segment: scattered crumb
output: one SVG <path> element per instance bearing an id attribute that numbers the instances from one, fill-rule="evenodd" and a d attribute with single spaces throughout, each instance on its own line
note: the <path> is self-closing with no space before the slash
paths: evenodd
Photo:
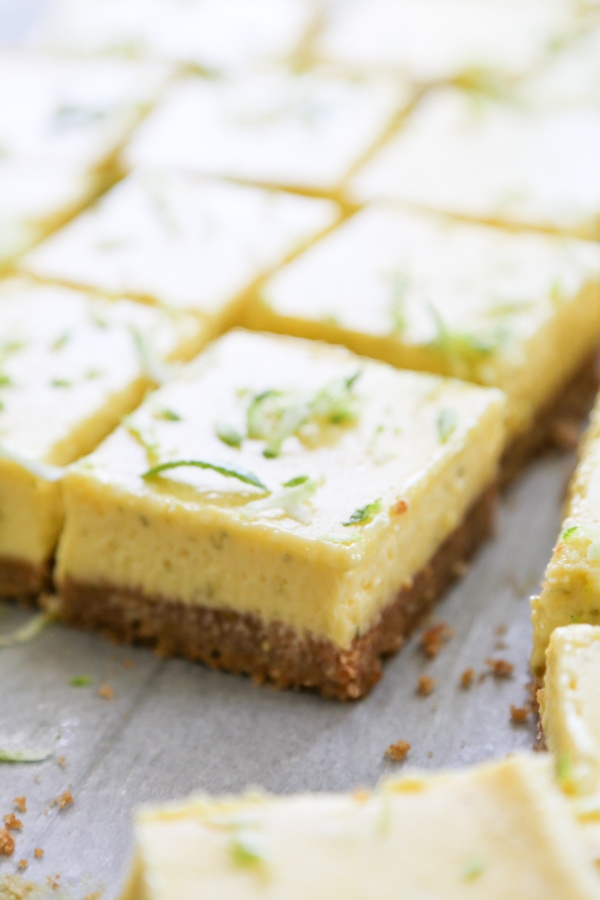
<path id="1" fill-rule="evenodd" d="M 438 655 L 444 644 L 450 640 L 453 635 L 453 630 L 444 622 L 434 624 L 430 627 L 422 634 L 420 642 L 422 650 L 427 658 L 432 659 Z"/>
<path id="2" fill-rule="evenodd" d="M 395 515 L 400 515 L 406 513 L 408 510 L 408 503 L 403 499 L 399 499 L 396 504 L 391 507 L 391 513 Z"/>
<path id="3" fill-rule="evenodd" d="M 499 640 L 494 643 L 493 648 L 496 651 L 502 651 L 507 649 L 507 645 L 505 641 Z"/>
<path id="4" fill-rule="evenodd" d="M 66 769 L 66 758 L 63 756 L 59 756 L 56 761 L 58 766 L 62 768 L 62 769 Z"/>
<path id="5" fill-rule="evenodd" d="M 4 816 L 4 820 L 5 826 L 7 830 L 22 830 L 23 826 L 22 821 L 17 818 L 14 813 L 10 813 Z"/>
<path id="6" fill-rule="evenodd" d="M 411 744 L 407 741 L 399 740 L 388 747 L 385 753 L 386 757 L 395 761 L 400 762 L 404 760 L 408 754 L 411 748 Z"/>
<path id="7" fill-rule="evenodd" d="M 428 753 L 428 757 L 430 760 L 433 756 L 433 751 L 429 751 Z"/>
<path id="8" fill-rule="evenodd" d="M 0 855 L 8 856 L 12 856 L 15 848 L 15 840 L 6 829 L 0 829 Z"/>
<path id="9" fill-rule="evenodd" d="M 20 870 L 24 870 L 28 868 L 28 863 L 26 859 L 22 859 L 17 862 L 17 868 Z"/>
<path id="10" fill-rule="evenodd" d="M 422 696 L 427 696 L 431 694 L 435 689 L 436 685 L 436 681 L 432 678 L 426 675 L 418 677 L 417 688 L 417 693 Z"/>
<path id="11" fill-rule="evenodd" d="M 68 788 L 52 802 L 52 805 L 58 805 L 59 809 L 64 809 L 74 803 L 74 799 L 70 790 Z"/>
<path id="12" fill-rule="evenodd" d="M 511 704 L 510 709 L 511 720 L 516 724 L 521 724 L 526 723 L 529 717 L 530 711 L 528 707 L 517 707 Z"/>
<path id="13" fill-rule="evenodd" d="M 462 674 L 460 680 L 460 684 L 461 688 L 465 689 L 469 689 L 472 685 L 475 679 L 476 674 L 474 669 L 471 667 L 464 670 Z"/>
<path id="14" fill-rule="evenodd" d="M 60 874 L 57 874 L 53 876 L 47 876 L 47 882 L 49 886 L 56 890 L 60 887 L 59 880 L 60 882 Z"/>
<path id="15" fill-rule="evenodd" d="M 487 658 L 485 662 L 494 678 L 504 679 L 512 677 L 514 670 L 514 665 L 506 660 L 500 659 Z"/>
<path id="16" fill-rule="evenodd" d="M 102 891 L 100 890 L 92 893 L 86 894 L 83 898 L 83 900 L 101 900 L 102 895 Z"/>
<path id="17" fill-rule="evenodd" d="M 24 796 L 19 796 L 13 799 L 13 803 L 20 813 L 24 814 L 27 810 L 26 797 Z"/>
<path id="18" fill-rule="evenodd" d="M 114 699 L 114 691 L 112 687 L 108 684 L 104 684 L 98 691 L 98 695 L 101 699 L 110 700 Z"/>
<path id="19" fill-rule="evenodd" d="M 496 626 L 494 630 L 495 634 L 500 637 L 504 636 L 507 632 L 507 626 L 503 624 L 499 624 L 501 625 Z"/>
<path id="20" fill-rule="evenodd" d="M 35 848 L 34 853 L 34 858 L 39 859 L 43 858 L 44 854 L 44 850 L 43 849 L 38 847 L 39 848 Z"/>

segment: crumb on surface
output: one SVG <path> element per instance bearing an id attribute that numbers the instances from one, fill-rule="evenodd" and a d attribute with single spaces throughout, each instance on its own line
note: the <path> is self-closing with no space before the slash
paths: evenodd
<path id="1" fill-rule="evenodd" d="M 432 678 L 426 675 L 418 677 L 417 686 L 417 693 L 422 696 L 428 696 L 435 690 L 436 686 L 436 681 Z"/>
<path id="2" fill-rule="evenodd" d="M 507 626 L 504 624 L 499 624 L 501 625 L 497 625 L 494 629 L 494 633 L 498 636 L 501 637 L 505 635 L 507 632 Z"/>
<path id="3" fill-rule="evenodd" d="M 60 883 L 60 874 L 57 874 L 53 876 L 47 876 L 47 883 L 52 889 L 57 890 L 60 886 L 59 881 Z"/>
<path id="4" fill-rule="evenodd" d="M 101 699 L 110 700 L 114 699 L 114 691 L 112 687 L 107 683 L 102 685 L 98 691 L 98 695 Z"/>
<path id="5" fill-rule="evenodd" d="M 420 642 L 422 650 L 427 658 L 432 659 L 438 655 L 444 644 L 448 642 L 452 637 L 454 633 L 452 628 L 445 622 L 439 622 L 429 627 L 421 636 Z"/>
<path id="6" fill-rule="evenodd" d="M 408 503 L 404 499 L 400 499 L 393 505 L 391 509 L 391 513 L 395 515 L 399 515 L 403 514 L 408 511 Z"/>
<path id="7" fill-rule="evenodd" d="M 516 724 L 522 724 L 528 721 L 530 710 L 527 706 L 519 707 L 512 705 L 510 707 L 510 714 L 512 722 Z"/>
<path id="8" fill-rule="evenodd" d="M 39 859 L 43 858 L 44 854 L 44 850 L 39 847 L 34 849 L 34 858 Z"/>
<path id="9" fill-rule="evenodd" d="M 69 788 L 61 794 L 53 801 L 52 805 L 56 805 L 62 810 L 69 806 L 73 805 L 74 799 Z"/>
<path id="10" fill-rule="evenodd" d="M 17 862 L 17 868 L 20 870 L 24 870 L 28 868 L 28 862 L 26 859 L 22 859 Z"/>
<path id="11" fill-rule="evenodd" d="M 490 673 L 494 678 L 504 679 L 512 677 L 514 670 L 514 665 L 506 660 L 501 658 L 496 659 L 492 658 L 489 658 L 485 661 Z"/>
<path id="12" fill-rule="evenodd" d="M 460 687 L 464 689 L 469 689 L 472 685 L 475 679 L 476 675 L 475 671 L 472 667 L 468 667 L 461 675 L 460 682 Z"/>
<path id="13" fill-rule="evenodd" d="M 399 740 L 388 747 L 385 753 L 386 757 L 395 761 L 399 762 L 404 760 L 408 754 L 411 748 L 411 744 L 408 742 L 403 740 Z"/>
<path id="14" fill-rule="evenodd" d="M 63 756 L 61 756 L 57 758 L 57 765 L 65 770 L 66 766 L 66 758 Z"/>
<path id="15" fill-rule="evenodd" d="M 5 826 L 7 830 L 22 830 L 23 824 L 21 820 L 20 820 L 11 812 L 3 817 Z"/>
<path id="16" fill-rule="evenodd" d="M 14 853 L 15 845 L 15 841 L 7 829 L 3 828 L 0 831 L 0 855 L 10 856 Z"/>
<path id="17" fill-rule="evenodd" d="M 13 799 L 13 803 L 20 813 L 24 814 L 27 810 L 26 796 L 19 796 Z"/>

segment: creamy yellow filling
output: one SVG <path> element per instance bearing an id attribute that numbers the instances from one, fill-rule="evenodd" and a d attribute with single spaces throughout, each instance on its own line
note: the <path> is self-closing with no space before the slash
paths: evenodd
<path id="1" fill-rule="evenodd" d="M 600 624 L 600 399 L 592 415 L 592 421 L 581 450 L 580 460 L 570 488 L 570 496 L 560 535 L 547 569 L 541 595 L 532 599 L 532 617 L 534 636 L 532 667 L 537 674 L 544 670 L 546 649 L 554 628 L 575 623 Z"/>
<path id="2" fill-rule="evenodd" d="M 504 442 L 503 395 L 433 376 L 403 372 L 356 357 L 339 348 L 235 331 L 212 345 L 184 376 L 161 390 L 134 415 L 140 433 L 152 433 L 151 461 L 141 442 L 121 428 L 65 480 L 66 523 L 59 550 L 57 578 L 111 584 L 169 600 L 254 614 L 326 638 L 345 648 L 375 622 L 380 611 L 429 560 L 437 548 L 460 523 L 471 504 L 496 480 L 498 459 Z M 284 441 L 279 455 L 265 459 L 263 440 L 245 438 L 240 448 L 226 446 L 218 435 L 224 421 L 241 434 L 251 398 L 268 390 L 306 392 L 310 395 L 359 372 L 351 392 L 355 418 L 338 425 L 308 422 Z M 154 461 L 215 460 L 250 472 L 272 491 L 268 500 L 263 490 L 210 471 L 182 467 L 146 481 L 141 476 Z M 305 496 L 291 505 L 283 485 L 299 478 L 308 480 Z M 158 404 L 175 411 L 178 421 L 156 421 L 151 410 Z M 373 512 L 353 524 L 352 517 L 367 507 Z"/>
<path id="3" fill-rule="evenodd" d="M 125 301 L 94 300 L 66 288 L 37 285 L 17 279 L 4 282 L 0 294 L 0 554 L 34 564 L 45 563 L 55 548 L 62 519 L 62 502 L 59 484 L 45 479 L 43 465 L 65 466 L 91 451 L 141 400 L 157 374 L 155 370 L 164 359 L 185 359 L 199 350 L 207 337 L 195 317 L 172 315 Z M 42 472 L 27 470 L 27 464 L 42 464 Z M 156 365 L 148 368 L 150 356 L 156 356 Z"/>
<path id="4" fill-rule="evenodd" d="M 331 202 L 176 174 L 136 173 L 119 183 L 95 205 L 25 257 L 20 268 L 41 278 L 66 283 L 112 295 L 132 297 L 143 302 L 193 311 L 218 333 L 238 321 L 248 293 L 255 281 L 337 222 L 339 208 Z"/>
<path id="5" fill-rule="evenodd" d="M 528 430 L 537 411 L 553 398 L 600 341 L 600 254 L 594 244 L 539 235 L 514 235 L 484 226 L 457 224 L 434 216 L 403 212 L 390 206 L 375 205 L 362 211 L 272 277 L 249 306 L 247 320 L 252 327 L 341 343 L 358 352 L 399 366 L 454 375 L 501 388 L 507 395 L 507 439 Z"/>
<path id="6" fill-rule="evenodd" d="M 467 897 L 503 900 L 508 897 L 582 900 L 597 897 L 597 877 L 583 841 L 582 831 L 553 779 L 549 762 L 524 755 L 461 772 L 426 775 L 418 773 L 384 783 L 373 793 L 363 791 L 350 795 L 305 795 L 282 799 L 259 795 L 211 800 L 201 797 L 168 806 L 144 809 L 137 814 L 135 825 L 135 863 L 122 900 L 187 900 L 202 896 L 233 900 L 301 900 L 309 896 L 318 900 L 346 897 L 356 900 L 439 897 L 455 900 Z"/>

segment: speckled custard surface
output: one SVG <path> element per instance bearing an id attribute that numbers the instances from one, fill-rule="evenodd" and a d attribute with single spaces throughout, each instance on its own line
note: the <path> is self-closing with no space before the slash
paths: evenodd
<path id="1" fill-rule="evenodd" d="M 406 212 L 387 204 L 376 204 L 360 212 L 271 278 L 248 308 L 248 323 L 253 327 L 345 344 L 355 351 L 399 366 L 453 375 L 503 389 L 507 395 L 507 440 L 529 429 L 537 412 L 552 399 L 592 352 L 600 340 L 600 250 L 593 243 L 544 235 L 514 234 L 484 226 L 464 224 L 433 215 Z"/>
<path id="2" fill-rule="evenodd" d="M 544 670 L 546 649 L 554 628 L 576 623 L 600 624 L 600 401 L 597 401 L 589 429 L 581 449 L 579 463 L 571 484 L 566 514 L 556 546 L 546 571 L 541 594 L 532 599 L 532 618 L 534 633 L 532 664 L 533 671 L 539 673 Z"/>
<path id="3" fill-rule="evenodd" d="M 430 93 L 394 137 L 357 172 L 349 185 L 350 199 L 360 203 L 381 199 L 391 199 L 467 217 L 506 225 L 535 227 L 599 239 L 600 173 L 597 160 L 600 155 L 600 108 L 592 104 L 552 105 L 542 98 L 524 93 L 501 99 L 472 97 L 466 92 L 448 87 Z"/>
<path id="4" fill-rule="evenodd" d="M 376 791 L 341 795 L 303 795 L 279 799 L 259 794 L 223 799 L 193 798 L 185 802 L 140 810 L 135 821 L 135 852 L 133 874 L 121 900 L 190 900 L 200 896 L 228 900 L 290 900 L 346 898 L 350 900 L 394 900 L 398 897 L 503 900 L 509 896 L 525 900 L 584 900 L 598 897 L 597 877 L 582 839 L 582 830 L 553 779 L 548 761 L 524 755 L 461 772 L 426 775 L 417 773 L 383 783 Z"/>
<path id="5" fill-rule="evenodd" d="M 67 518 L 59 552 L 57 580 L 115 585 L 174 602 L 246 613 L 319 636 L 343 648 L 371 627 L 402 585 L 421 569 L 460 522 L 473 502 L 494 482 L 504 437 L 502 394 L 433 376 L 397 371 L 329 346 L 241 332 L 233 332 L 210 347 L 181 377 L 157 393 L 134 414 L 135 432 L 121 428 L 65 480 Z M 221 472 L 189 466 L 165 470 L 153 477 L 142 477 L 157 464 L 193 460 L 220 466 Z M 156 407 L 171 410 L 169 420 L 155 418 Z"/>
<path id="6" fill-rule="evenodd" d="M 254 282 L 335 223 L 340 213 L 333 202 L 188 176 L 162 173 L 134 173 L 118 184 L 95 205 L 25 257 L 21 267 L 39 277 L 119 296 L 125 295 L 142 301 L 195 311 L 215 332 L 234 324 Z"/>
<path id="7" fill-rule="evenodd" d="M 10 91 L 0 93 L 0 145 L 4 157 L 44 163 L 54 162 L 96 169 L 101 168 L 109 163 L 167 83 L 168 69 L 160 64 L 136 64 L 126 61 L 93 59 L 79 60 L 38 55 L 24 51 L 4 49 L 0 53 L 0 83 L 10 85 Z"/>
<path id="8" fill-rule="evenodd" d="M 168 0 L 104 0 L 100 4 L 92 0 L 59 0 L 49 7 L 33 38 L 38 46 L 69 53 L 118 55 L 137 58 L 157 58 L 198 67 L 207 71 L 236 69 L 279 59 L 284 60 L 294 52 L 314 22 L 316 6 L 311 0 L 234 0 L 189 0 L 173 3 Z"/>
<path id="9" fill-rule="evenodd" d="M 33 566 L 45 564 L 53 552 L 62 521 L 62 504 L 59 485 L 61 468 L 92 450 L 139 402 L 152 382 L 141 347 L 150 341 L 157 360 L 189 358 L 204 342 L 197 320 L 185 316 L 173 317 L 166 313 L 124 301 L 93 300 L 69 289 L 37 285 L 18 279 L 6 281 L 0 290 L 0 575 L 4 560 Z"/>
<path id="10" fill-rule="evenodd" d="M 300 72 L 272 70 L 220 81 L 189 78 L 174 85 L 151 117 L 145 122 L 124 154 L 124 165 L 131 167 L 178 168 L 207 175 L 221 176 L 308 192 L 335 193 L 340 189 L 347 176 L 380 142 L 397 115 L 408 104 L 410 94 L 404 82 L 399 79 L 381 77 L 347 78 L 328 70 Z"/>

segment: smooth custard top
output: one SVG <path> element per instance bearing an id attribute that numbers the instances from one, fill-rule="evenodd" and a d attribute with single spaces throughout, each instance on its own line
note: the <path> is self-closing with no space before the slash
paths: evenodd
<path id="1" fill-rule="evenodd" d="M 169 306 L 192 309 L 218 318 L 227 314 L 231 305 L 256 279 L 335 222 L 339 211 L 331 202 L 175 174 L 132 174 L 113 188 L 102 200 L 28 255 L 21 266 L 43 278 L 54 279 L 116 295 L 126 295 Z"/>
<path id="2" fill-rule="evenodd" d="M 201 330 L 197 320 L 186 316 L 173 317 L 165 312 L 125 301 L 110 301 L 89 297 L 62 287 L 39 285 L 17 279 L 4 282 L 0 291 L 0 445 L 24 457 L 65 466 L 90 448 L 86 439 L 86 424 L 110 409 L 111 402 L 139 382 L 151 385 L 154 373 L 150 356 L 156 357 L 157 364 L 166 358 L 184 355 L 200 342 Z"/>
<path id="3" fill-rule="evenodd" d="M 309 897 L 319 900 L 394 900 L 398 897 L 503 900 L 509 897 L 581 900 L 598 896 L 597 877 L 567 802 L 553 782 L 550 763 L 525 755 L 458 773 L 429 775 L 415 774 L 385 783 L 373 793 L 361 790 L 351 795 L 308 795 L 277 799 L 260 795 L 214 800 L 196 798 L 180 804 L 140 811 L 135 823 L 137 872 L 122 900 L 189 900 L 199 896 L 229 900 L 291 900 Z"/>

